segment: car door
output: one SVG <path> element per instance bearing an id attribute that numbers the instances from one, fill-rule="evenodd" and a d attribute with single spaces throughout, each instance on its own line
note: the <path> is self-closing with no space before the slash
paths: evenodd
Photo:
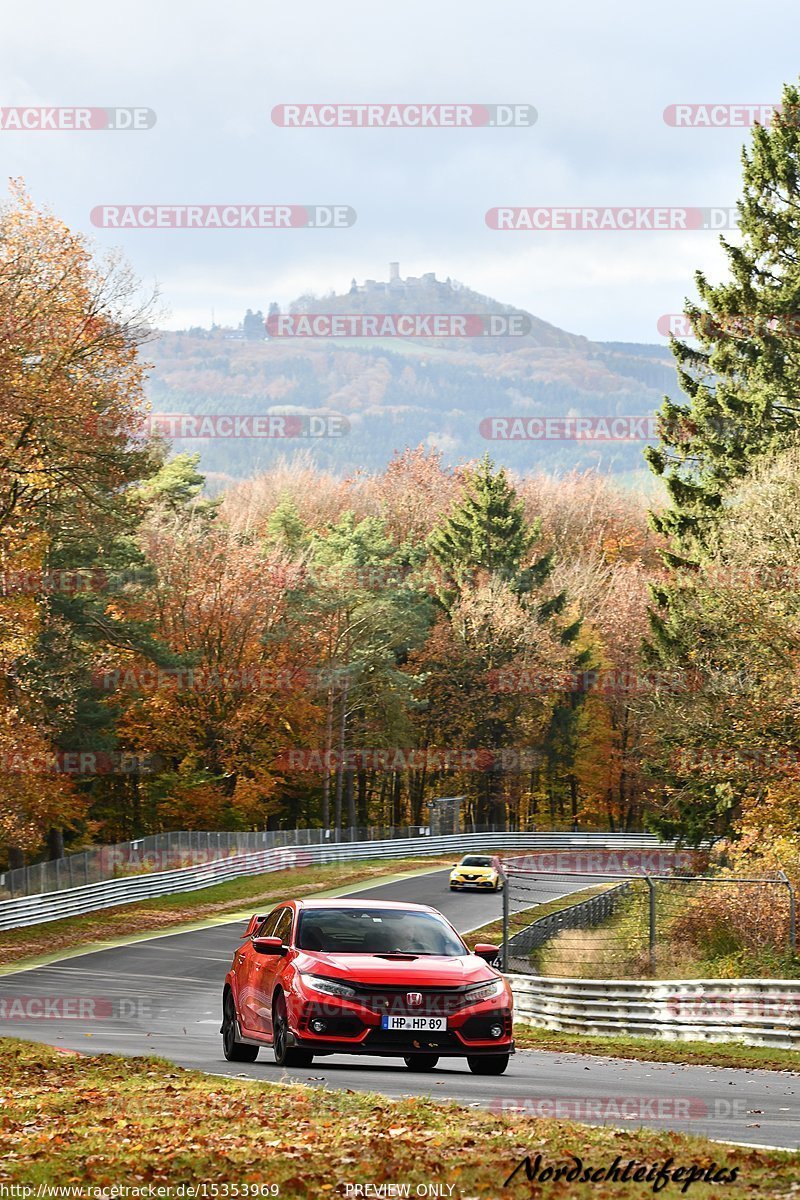
<path id="1" fill-rule="evenodd" d="M 254 953 L 254 958 L 261 960 L 257 984 L 260 994 L 260 1022 L 258 1030 L 272 1034 L 272 1000 L 278 977 L 286 962 L 285 957 L 280 955 L 259 955 Z M 290 943 L 294 911 L 288 907 L 280 909 L 276 923 L 270 936 L 280 938 L 284 946 L 288 947 Z"/>
<path id="2" fill-rule="evenodd" d="M 261 975 L 264 958 L 253 950 L 252 937 L 237 951 L 234 967 L 238 986 L 237 990 L 238 1010 L 243 1025 L 250 1030 L 262 1030 L 261 1010 L 263 1005 L 261 994 Z M 266 918 L 256 930 L 253 937 L 261 937 L 272 936 L 283 909 L 278 907 Z"/>

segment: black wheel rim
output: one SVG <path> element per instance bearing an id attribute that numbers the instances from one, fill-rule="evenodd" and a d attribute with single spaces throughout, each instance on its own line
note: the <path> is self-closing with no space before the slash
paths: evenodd
<path id="1" fill-rule="evenodd" d="M 274 1048 L 276 1059 L 281 1062 L 284 1057 L 286 1035 L 285 1032 L 285 1023 L 281 1014 L 277 1013 L 275 1018 L 274 1041 Z"/>
<path id="2" fill-rule="evenodd" d="M 223 1041 L 226 1051 L 231 1052 L 235 1043 L 235 1019 L 231 997 L 227 995 L 224 1007 L 223 1030 Z"/>

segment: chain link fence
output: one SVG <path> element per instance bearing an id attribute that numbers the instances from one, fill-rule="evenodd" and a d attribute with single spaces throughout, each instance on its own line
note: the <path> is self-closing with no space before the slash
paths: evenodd
<path id="1" fill-rule="evenodd" d="M 145 872 L 181 869 L 242 854 L 283 847 L 322 845 L 332 842 L 355 842 L 419 837 L 426 832 L 426 826 L 343 828 L 338 831 L 302 828 L 273 831 L 177 831 L 147 836 L 128 842 L 101 846 L 0 874 L 0 898 L 13 898 L 52 892 Z"/>
<path id="2" fill-rule="evenodd" d="M 796 959 L 796 889 L 785 875 L 755 878 L 734 876 L 727 873 L 649 875 L 639 872 L 624 877 L 583 872 L 539 873 L 507 865 L 503 920 L 503 969 L 522 974 L 580 978 L 645 978 L 659 974 L 674 977 L 701 972 L 703 963 L 729 958 L 733 974 L 742 974 L 735 966 L 749 960 L 773 964 L 780 972 Z"/>

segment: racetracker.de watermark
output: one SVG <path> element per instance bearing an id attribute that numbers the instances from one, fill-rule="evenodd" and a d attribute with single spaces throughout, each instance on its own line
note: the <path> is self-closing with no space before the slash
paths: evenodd
<path id="1" fill-rule="evenodd" d="M 91 223 L 96 227 L 118 229 L 134 228 L 147 229 L 340 229 L 354 226 L 357 218 L 355 210 L 349 205 L 222 204 L 218 205 L 178 204 L 102 204 L 94 207 L 90 214 Z"/>
<path id="2" fill-rule="evenodd" d="M 767 750 L 731 748 L 683 747 L 675 751 L 671 757 L 672 767 L 680 774 L 703 773 L 710 775 L 736 775 L 761 779 L 779 778 L 788 774 L 795 777 L 800 763 L 800 748 L 791 746 L 776 746 Z"/>
<path id="3" fill-rule="evenodd" d="M 277 758 L 277 766 L 288 772 L 324 773 L 337 770 L 399 771 L 410 770 L 441 771 L 506 771 L 510 772 L 532 770 L 542 762 L 540 752 L 530 748 L 411 748 L 398 747 L 386 748 L 365 748 L 350 748 L 343 752 L 321 748 L 292 748 L 281 751 Z"/>
<path id="4" fill-rule="evenodd" d="M 551 440 L 560 441 L 648 441 L 658 437 L 658 416 L 651 414 L 646 416 L 632 415 L 597 417 L 548 417 L 492 416 L 483 418 L 479 425 L 479 434 L 487 440 L 529 441 Z"/>
<path id="5" fill-rule="evenodd" d="M 9 996 L 1 995 L 0 1000 L 0 1021 L 17 1022 L 36 1022 L 44 1020 L 133 1020 L 153 1017 L 153 1006 L 151 1000 L 145 997 L 68 996 L 60 995 L 21 995 Z"/>
<path id="6" fill-rule="evenodd" d="M 538 1095 L 522 1097 L 498 1097 L 490 1104 L 490 1111 L 500 1115 L 545 1118 L 591 1122 L 621 1122 L 626 1121 L 645 1122 L 654 1120 L 689 1121 L 704 1119 L 725 1120 L 739 1120 L 751 1112 L 747 1100 L 720 1098 L 709 1101 L 695 1096 L 638 1096 L 634 1095 L 566 1097 L 551 1095 Z"/>
<path id="7" fill-rule="evenodd" d="M 104 692 L 126 691 L 136 693 L 154 693 L 161 690 L 209 694 L 233 691 L 271 694 L 276 692 L 293 691 L 314 686 L 320 673 L 303 668 L 295 669 L 254 666 L 250 667 L 162 667 L 147 665 L 138 667 L 128 667 L 96 673 L 92 678 L 93 686 Z"/>
<path id="8" fill-rule="evenodd" d="M 156 113 L 148 107 L 71 107 L 27 106 L 23 107 L 0 107 L 0 131 L 88 131 L 97 130 L 138 131 L 152 129 L 156 123 Z"/>
<path id="9" fill-rule="evenodd" d="M 672 693 L 698 692 L 702 687 L 702 678 L 699 672 L 665 671 L 642 672 L 613 669 L 578 671 L 573 670 L 551 671 L 509 667 L 493 669 L 487 672 L 486 679 L 489 690 L 496 694 L 546 695 L 563 692 L 575 694 L 599 693 L 605 695 L 649 695 L 663 690 Z"/>
<path id="10" fill-rule="evenodd" d="M 797 125 L 799 109 L 792 106 L 786 107 L 773 103 L 723 103 L 717 102 L 695 103 L 678 102 L 668 105 L 663 112 L 663 121 L 669 126 L 681 128 L 750 128 L 757 124 L 768 127 L 778 118 L 784 123 Z"/>
<path id="11" fill-rule="evenodd" d="M 539 852 L 503 858 L 504 865 L 515 870 L 534 873 L 620 875 L 668 875 L 678 871 L 692 870 L 695 856 L 689 851 L 648 851 L 628 850 L 622 851 L 571 851 Z"/>
<path id="12" fill-rule="evenodd" d="M 676 994 L 667 998 L 666 1007 L 668 1014 L 678 1020 L 703 1023 L 719 1021 L 730 1022 L 744 1022 L 797 1021 L 800 1016 L 800 993 L 792 995 L 771 994 L 741 995 L 705 993 Z"/>
<path id="13" fill-rule="evenodd" d="M 111 751 L 74 750 L 25 754 L 9 752 L 0 754 L 0 774 L 43 776 L 89 777 L 116 775 L 147 775 L 155 773 L 163 768 L 164 760 L 157 754 L 139 754 Z"/>
<path id="14" fill-rule="evenodd" d="M 320 413 L 292 414 L 261 413 L 251 414 L 209 413 L 200 414 L 185 413 L 151 413 L 137 420 L 135 432 L 142 437 L 157 435 L 173 439 L 204 439 L 231 438 L 254 439 L 332 438 L 346 436 L 350 430 L 348 419 L 340 414 L 324 414 Z M 119 423 L 99 415 L 87 423 L 87 432 L 115 433 Z"/>
<path id="15" fill-rule="evenodd" d="M 521 313 L 495 314 L 421 314 L 399 313 L 372 314 L 310 313 L 292 314 L 272 314 L 265 322 L 266 331 L 271 338 L 468 338 L 509 336 L 523 337 L 531 332 L 531 317 Z"/>
<path id="16" fill-rule="evenodd" d="M 627 232 L 660 231 L 728 230 L 737 228 L 738 214 L 735 208 L 718 206 L 702 207 L 670 206 L 572 206 L 511 207 L 498 206 L 489 209 L 485 215 L 486 226 L 495 231 L 615 231 Z"/>
<path id="17" fill-rule="evenodd" d="M 0 572 L 0 596 L 26 595 L 53 595 L 58 594 L 71 596 L 104 590 L 108 586 L 109 576 L 105 571 L 99 568 L 85 568 L 87 569 L 21 570 Z"/>
<path id="18" fill-rule="evenodd" d="M 663 336 L 673 336 L 677 338 L 695 338 L 710 339 L 725 336 L 736 338 L 767 337 L 780 337 L 793 338 L 800 337 L 800 313 L 792 312 L 780 314 L 720 314 L 700 313 L 696 318 L 683 314 L 662 314 L 657 321 L 658 332 Z"/>
<path id="19" fill-rule="evenodd" d="M 291 128 L 487 128 L 530 127 L 536 123 L 538 116 L 536 108 L 528 104 L 497 103 L 493 104 L 467 103 L 407 103 L 288 103 L 276 105 L 271 111 L 271 121 L 277 126 Z"/>

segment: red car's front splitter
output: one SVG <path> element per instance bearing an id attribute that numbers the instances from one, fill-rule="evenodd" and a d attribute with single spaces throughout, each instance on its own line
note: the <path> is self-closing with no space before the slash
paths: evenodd
<path id="1" fill-rule="evenodd" d="M 316 1055 L 341 1054 L 372 1055 L 382 1057 L 404 1057 L 417 1054 L 423 1054 L 441 1057 L 494 1056 L 515 1053 L 515 1042 L 500 1041 L 489 1044 L 469 1045 L 449 1040 L 444 1044 L 433 1038 L 425 1038 L 417 1034 L 414 1038 L 392 1043 L 383 1038 L 373 1040 L 368 1038 L 358 1043 L 343 1041 L 326 1041 L 321 1038 L 302 1038 L 290 1032 L 288 1045 L 310 1051 Z"/>

